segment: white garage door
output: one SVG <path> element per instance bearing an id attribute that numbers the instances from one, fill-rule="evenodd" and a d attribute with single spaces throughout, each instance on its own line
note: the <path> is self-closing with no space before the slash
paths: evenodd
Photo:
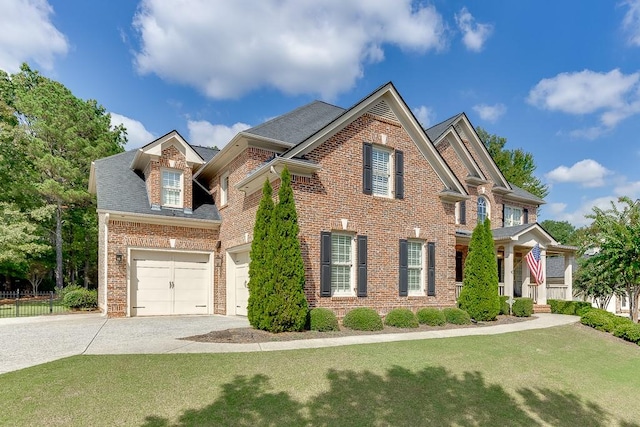
<path id="1" fill-rule="evenodd" d="M 247 309 L 249 293 L 248 285 L 249 279 L 249 251 L 234 254 L 235 270 L 235 297 L 236 307 L 235 314 L 245 316 L 247 315 Z"/>
<path id="2" fill-rule="evenodd" d="M 136 251 L 132 253 L 131 280 L 131 316 L 186 314 L 209 314 L 209 297 L 211 289 L 211 280 L 212 276 L 208 254 L 200 254 L 173 252 Z"/>

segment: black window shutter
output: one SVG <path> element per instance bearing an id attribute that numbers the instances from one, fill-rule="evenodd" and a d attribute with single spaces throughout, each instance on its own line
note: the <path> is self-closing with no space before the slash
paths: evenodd
<path id="1" fill-rule="evenodd" d="M 529 222 L 529 212 L 527 208 L 523 209 L 523 222 L 524 224 L 528 224 Z"/>
<path id="2" fill-rule="evenodd" d="M 435 281 L 435 242 L 428 242 L 427 247 L 428 266 L 427 285 L 427 296 L 436 296 Z"/>
<path id="3" fill-rule="evenodd" d="M 399 150 L 395 150 L 395 199 L 404 199 L 404 157 L 403 152 Z"/>
<path id="4" fill-rule="evenodd" d="M 363 194 L 372 194 L 372 144 L 364 142 L 363 145 Z"/>
<path id="5" fill-rule="evenodd" d="M 399 241 L 399 296 L 408 296 L 408 249 L 407 240 L 401 238 Z"/>
<path id="6" fill-rule="evenodd" d="M 502 227 L 505 227 L 505 213 L 506 209 L 504 204 L 503 203 L 502 210 Z"/>
<path id="7" fill-rule="evenodd" d="M 463 201 L 459 202 L 459 210 L 460 224 L 466 224 L 466 201 Z"/>
<path id="8" fill-rule="evenodd" d="M 321 286 L 320 293 L 321 297 L 331 297 L 331 232 L 321 232 L 321 267 L 320 276 Z"/>
<path id="9" fill-rule="evenodd" d="M 358 253 L 357 268 L 357 297 L 367 297 L 367 236 L 361 235 L 357 235 L 357 249 Z"/>

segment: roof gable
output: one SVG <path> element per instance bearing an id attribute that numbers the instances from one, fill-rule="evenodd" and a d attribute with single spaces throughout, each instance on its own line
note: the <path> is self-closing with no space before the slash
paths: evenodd
<path id="1" fill-rule="evenodd" d="M 171 146 L 175 146 L 177 150 L 184 155 L 187 163 L 195 171 L 206 162 L 200 155 L 175 129 L 148 144 L 138 149 L 130 165 L 131 169 L 136 170 L 143 170 L 152 158 L 158 158 L 162 156 L 162 151 Z"/>
<path id="2" fill-rule="evenodd" d="M 300 158 L 322 144 L 332 136 L 339 132 L 363 114 L 370 113 L 399 123 L 415 143 L 421 153 L 433 168 L 443 184 L 444 188 L 441 194 L 449 200 L 459 200 L 467 198 L 466 190 L 432 144 L 427 135 L 392 83 L 387 83 L 379 88 L 344 112 L 308 138 L 286 152 L 282 156 L 286 158 Z"/>

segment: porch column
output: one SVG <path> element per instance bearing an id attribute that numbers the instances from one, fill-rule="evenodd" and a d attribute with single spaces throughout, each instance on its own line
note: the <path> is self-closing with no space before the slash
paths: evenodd
<path id="1" fill-rule="evenodd" d="M 504 275 L 503 279 L 504 287 L 504 295 L 512 297 L 514 296 L 514 251 L 512 243 L 509 243 L 504 246 Z"/>
<path id="2" fill-rule="evenodd" d="M 531 274 L 527 263 L 525 259 L 525 254 L 522 255 L 522 261 L 520 266 L 522 274 L 522 297 L 531 297 L 530 280 L 530 276 Z"/>
<path id="3" fill-rule="evenodd" d="M 573 272 L 573 266 L 574 254 L 565 254 L 564 259 L 565 264 L 564 275 L 564 283 L 566 287 L 566 291 L 565 300 L 572 300 L 573 298 L 572 290 Z"/>
<path id="4" fill-rule="evenodd" d="M 541 263 L 541 267 L 543 272 L 543 282 L 538 287 L 538 299 L 537 304 L 543 305 L 547 303 L 547 289 L 546 285 L 547 281 L 546 264 L 546 250 L 541 250 L 540 259 Z"/>

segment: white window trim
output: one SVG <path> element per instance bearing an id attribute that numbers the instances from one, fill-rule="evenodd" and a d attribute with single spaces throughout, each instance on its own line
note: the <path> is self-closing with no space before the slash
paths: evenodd
<path id="1" fill-rule="evenodd" d="M 351 242 L 351 259 L 349 275 L 349 289 L 345 291 L 334 289 L 332 282 L 331 293 L 332 297 L 353 297 L 357 294 L 355 293 L 356 283 L 356 246 L 356 240 L 355 235 L 348 233 L 332 232 L 331 234 L 332 240 L 334 236 L 345 236 L 350 238 Z M 335 264 L 332 258 L 331 263 L 331 275 L 333 275 L 333 265 L 347 265 L 345 264 Z M 331 243 L 333 246 L 333 239 Z"/>
<path id="2" fill-rule="evenodd" d="M 419 290 L 414 290 L 408 289 L 408 296 L 421 296 L 425 295 L 425 278 L 426 264 L 425 266 L 426 258 L 426 246 L 424 241 L 416 240 L 408 240 L 408 244 L 419 244 L 420 246 L 421 257 L 420 274 L 420 286 Z M 409 256 L 407 262 L 407 267 L 409 271 L 417 268 L 409 266 Z M 407 249 L 407 250 L 409 254 L 409 250 Z"/>
<path id="3" fill-rule="evenodd" d="M 220 207 L 224 206 L 228 204 L 229 194 L 229 174 L 228 172 L 221 175 L 220 180 Z"/>
<path id="4" fill-rule="evenodd" d="M 504 214 L 505 217 L 504 220 L 505 227 L 511 226 L 522 225 L 523 223 L 523 215 L 524 209 L 521 207 L 513 206 L 509 205 L 505 205 Z M 518 220 L 516 221 L 513 214 L 518 211 L 520 214 Z M 509 212 L 509 215 L 506 213 Z"/>
<path id="5" fill-rule="evenodd" d="M 371 169 L 372 177 L 372 195 L 379 197 L 392 198 L 394 197 L 395 173 L 394 151 L 388 148 L 375 145 L 372 145 L 372 171 Z M 374 186 L 373 181 L 374 183 L 375 170 L 373 167 L 373 151 L 386 152 L 389 156 L 388 181 L 388 186 L 386 194 L 377 193 Z"/>
<path id="6" fill-rule="evenodd" d="M 480 223 L 480 217 L 478 208 L 480 199 L 483 199 L 485 202 L 485 219 L 487 218 L 491 219 L 491 212 L 490 203 L 487 197 L 483 196 L 479 196 L 476 203 L 476 212 L 477 222 Z"/>
<path id="7" fill-rule="evenodd" d="M 161 195 L 161 205 L 165 207 L 174 208 L 183 208 L 184 204 L 184 172 L 180 170 L 176 169 L 166 168 L 162 168 L 160 176 Z M 179 191 L 180 191 L 179 200 L 179 204 L 169 204 L 165 203 L 165 195 L 164 176 L 165 172 L 175 173 L 179 174 L 180 178 Z"/>

